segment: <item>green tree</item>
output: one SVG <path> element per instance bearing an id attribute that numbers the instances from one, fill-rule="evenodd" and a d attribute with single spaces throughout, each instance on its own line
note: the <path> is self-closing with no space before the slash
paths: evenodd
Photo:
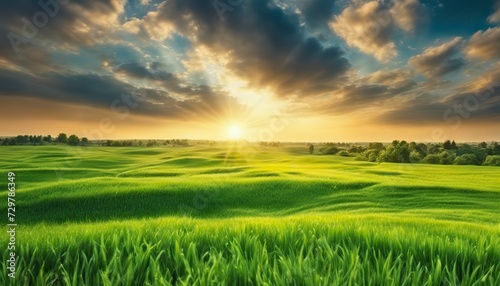
<path id="1" fill-rule="evenodd" d="M 81 140 L 81 144 L 85 146 L 87 146 L 89 142 L 87 137 L 83 137 Z"/>
<path id="2" fill-rule="evenodd" d="M 422 156 L 421 155 L 418 151 L 414 150 L 415 151 L 411 151 L 410 156 L 410 162 L 420 162 L 422 160 Z"/>
<path id="3" fill-rule="evenodd" d="M 71 134 L 67 140 L 68 145 L 75 146 L 79 144 L 80 142 L 80 140 L 76 135 L 72 134 L 72 136 Z"/>
<path id="4" fill-rule="evenodd" d="M 424 159 L 424 162 L 430 164 L 440 164 L 440 158 L 439 156 L 434 154 L 429 154 L 431 155 L 427 155 Z"/>
<path id="5" fill-rule="evenodd" d="M 451 149 L 455 150 L 459 148 L 457 146 L 455 141 L 454 139 L 451 143 Z"/>
<path id="6" fill-rule="evenodd" d="M 65 133 L 61 133 L 57 136 L 56 141 L 62 143 L 67 143 L 68 137 L 67 139 L 67 135 Z"/>
<path id="7" fill-rule="evenodd" d="M 473 154 L 466 154 L 456 157 L 453 163 L 455 165 L 477 165 L 477 163 L 476 156 Z"/>
<path id="8" fill-rule="evenodd" d="M 452 148 L 452 144 L 450 140 L 446 140 L 443 144 L 443 148 L 446 150 L 451 150 Z"/>
<path id="9" fill-rule="evenodd" d="M 494 156 L 487 156 L 483 164 L 483 165 L 494 166 L 500 166 L 500 156 L 496 155 L 492 155 Z"/>
<path id="10" fill-rule="evenodd" d="M 440 164 L 446 165 L 450 165 L 453 164 L 454 160 L 456 156 L 455 153 L 454 153 L 450 151 L 444 151 L 439 154 L 440 162 Z"/>

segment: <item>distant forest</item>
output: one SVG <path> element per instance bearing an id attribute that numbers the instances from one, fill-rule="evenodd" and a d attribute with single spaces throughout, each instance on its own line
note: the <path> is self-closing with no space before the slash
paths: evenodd
<path id="1" fill-rule="evenodd" d="M 354 145 L 349 143 L 319 143 L 319 155 L 335 155 L 353 157 L 358 161 L 406 163 L 421 163 L 451 165 L 479 165 L 500 166 L 500 146 L 497 142 L 472 144 L 462 143 L 458 144 L 454 141 L 447 140 L 442 143 L 420 143 L 394 140 L 391 144 L 385 144 L 378 142 Z M 61 132 L 57 137 L 37 135 L 19 135 L 15 137 L 0 138 L 0 146 L 23 145 L 66 144 L 73 146 L 86 146 L 90 145 L 97 146 L 119 147 L 136 146 L 190 146 L 189 140 L 185 139 L 155 140 L 95 140 L 91 142 L 86 137 L 80 138 L 73 134 L 69 136 Z M 259 147 L 279 147 L 284 144 L 278 142 L 259 142 Z M 216 141 L 207 140 L 194 140 L 196 144 L 216 145 Z M 314 153 L 314 145 L 307 143 L 310 153 Z"/>
<path id="2" fill-rule="evenodd" d="M 363 161 L 378 162 L 415 163 L 421 163 L 451 165 L 481 165 L 500 166 L 500 146 L 497 142 L 473 144 L 462 143 L 457 145 L 455 141 L 446 140 L 444 143 L 428 143 L 430 144 L 394 140 L 391 144 L 385 145 L 382 143 L 369 143 L 368 146 L 354 146 L 344 143 L 327 143 L 321 144 L 320 153 L 325 154 L 336 154 L 342 156 L 356 156 L 355 160 Z"/>

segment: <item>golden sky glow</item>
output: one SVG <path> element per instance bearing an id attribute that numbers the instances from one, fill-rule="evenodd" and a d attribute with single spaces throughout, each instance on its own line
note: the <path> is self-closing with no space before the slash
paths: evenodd
<path id="1" fill-rule="evenodd" d="M 35 1 L 5 1 L 0 4 L 0 32 L 8 37 L 0 46 L 0 137 L 21 134 L 56 134 L 63 132 L 93 139 L 160 139 L 177 138 L 227 140 L 316 142 L 321 141 L 390 141 L 394 139 L 425 141 L 442 141 L 448 139 L 463 141 L 500 140 L 500 33 L 498 5 L 492 0 L 475 3 L 448 0 L 360 1 L 291 1 L 245 1 L 222 14 L 209 2 L 173 0 L 142 1 L 110 0 L 92 6 L 84 0 L 60 5 L 51 20 L 42 27 L 35 27 L 34 14 L 42 10 Z M 463 25 L 452 24 L 465 17 L 468 23 Z M 101 131 L 103 125 L 109 127 L 105 132 Z"/>

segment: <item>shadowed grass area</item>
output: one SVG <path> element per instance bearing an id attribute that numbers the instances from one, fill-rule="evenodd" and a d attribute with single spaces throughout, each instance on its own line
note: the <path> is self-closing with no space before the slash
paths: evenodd
<path id="1" fill-rule="evenodd" d="M 16 221 L 18 225 L 18 285 L 324 285 L 500 285 L 500 187 L 499 167 L 454 166 L 357 162 L 350 157 L 309 155 L 305 146 L 273 148 L 222 145 L 213 147 L 112 147 L 24 146 L 1 147 L 4 156 L 0 160 L 0 173 L 16 172 Z M 1 265 L 4 272 L 0 285 L 8 285 L 5 263 L 7 253 L 3 252 Z M 6 204 L 1 204 L 0 212 L 7 213 Z M 0 242 L 7 243 L 7 236 L 0 236 Z M 1 190 L 0 195 L 6 196 L 7 191 Z"/>

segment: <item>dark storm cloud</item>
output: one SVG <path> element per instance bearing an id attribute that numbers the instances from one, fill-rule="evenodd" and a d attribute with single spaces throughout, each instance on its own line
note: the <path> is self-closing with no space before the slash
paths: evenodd
<path id="1" fill-rule="evenodd" d="M 214 53 L 232 53 L 228 66 L 232 71 L 246 79 L 254 86 L 261 87 L 270 87 L 277 91 L 278 96 L 303 95 L 305 90 L 318 86 L 324 86 L 324 90 L 328 90 L 336 86 L 338 78 L 344 74 L 351 66 L 343 56 L 343 52 L 337 47 L 323 47 L 316 38 L 307 38 L 301 26 L 297 15 L 286 14 L 280 7 L 274 5 L 272 1 L 264 0 L 245 1 L 231 12 L 227 11 L 222 22 L 210 1 L 184 0 L 166 1 L 160 8 L 155 20 L 171 23 L 177 31 L 188 36 L 198 44 L 208 46 Z"/>

